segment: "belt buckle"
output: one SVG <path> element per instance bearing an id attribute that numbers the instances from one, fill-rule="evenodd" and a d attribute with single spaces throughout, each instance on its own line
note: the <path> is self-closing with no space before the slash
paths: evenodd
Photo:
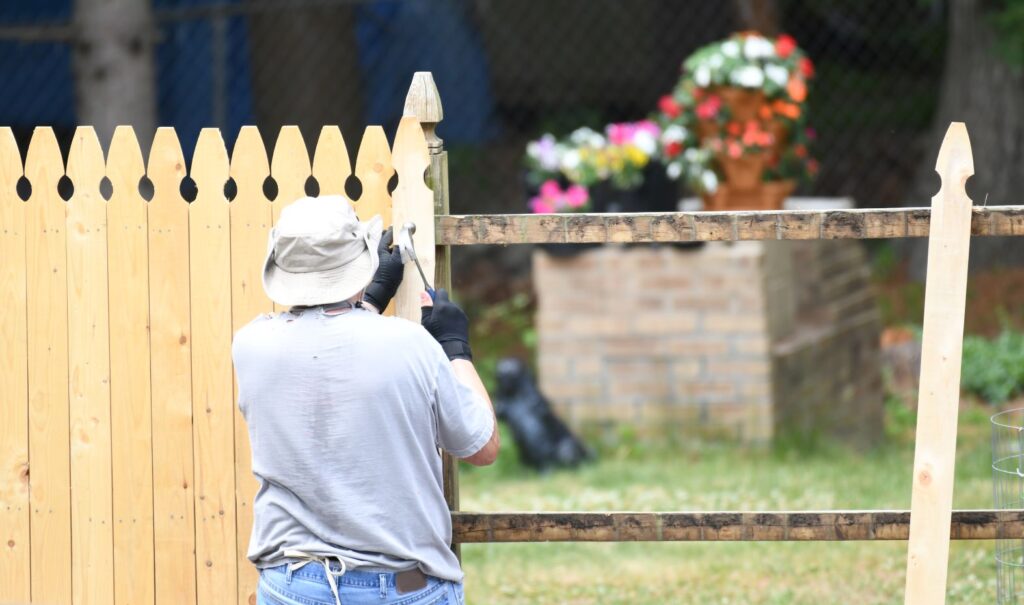
<path id="1" fill-rule="evenodd" d="M 395 578 L 396 589 L 399 594 L 403 594 L 419 590 L 427 586 L 427 576 L 417 568 L 396 573 Z"/>

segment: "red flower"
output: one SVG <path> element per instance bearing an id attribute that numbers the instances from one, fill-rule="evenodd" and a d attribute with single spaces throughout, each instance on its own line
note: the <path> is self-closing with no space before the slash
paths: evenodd
<path id="1" fill-rule="evenodd" d="M 670 158 L 674 158 L 680 154 L 683 148 L 682 143 L 676 141 L 665 144 L 665 151 L 666 155 Z"/>
<path id="2" fill-rule="evenodd" d="M 813 64 L 809 58 L 803 57 L 799 62 L 799 69 L 803 76 L 807 79 L 813 78 L 815 72 Z"/>
<path id="3" fill-rule="evenodd" d="M 733 136 L 739 136 L 743 130 L 739 122 L 731 122 L 727 124 L 726 129 L 727 133 Z"/>
<path id="4" fill-rule="evenodd" d="M 661 112 L 671 119 L 675 119 L 681 115 L 682 109 L 672 96 L 673 95 L 665 95 L 659 99 L 658 106 Z"/>
<path id="5" fill-rule="evenodd" d="M 814 159 L 807 159 L 807 169 L 809 174 L 813 176 L 818 173 L 819 169 L 819 163 Z"/>
<path id="6" fill-rule="evenodd" d="M 705 100 L 699 103 L 696 109 L 696 113 L 699 119 L 706 120 L 714 119 L 718 114 L 721 108 L 722 103 L 720 97 L 712 95 Z"/>
<path id="7" fill-rule="evenodd" d="M 775 47 L 776 52 L 780 57 L 784 59 L 791 55 L 797 47 L 797 43 L 793 37 L 785 34 L 779 36 L 776 42 Z"/>

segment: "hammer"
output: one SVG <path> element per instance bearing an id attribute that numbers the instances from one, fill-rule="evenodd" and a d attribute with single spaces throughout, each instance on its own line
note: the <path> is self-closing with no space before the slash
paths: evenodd
<path id="1" fill-rule="evenodd" d="M 398 247 L 405 263 L 411 258 L 415 264 L 423 282 L 424 287 L 431 299 L 435 298 L 435 291 L 429 284 L 416 254 L 412 237 L 416 230 L 416 225 L 412 222 L 407 222 L 403 224 L 396 237 L 395 243 Z"/>

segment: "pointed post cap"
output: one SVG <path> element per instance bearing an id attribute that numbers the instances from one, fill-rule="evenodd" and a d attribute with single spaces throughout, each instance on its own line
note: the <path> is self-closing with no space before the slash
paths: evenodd
<path id="1" fill-rule="evenodd" d="M 436 124 L 443 120 L 443 111 L 439 93 L 431 72 L 415 72 L 406 98 L 403 115 L 416 117 L 422 125 Z"/>

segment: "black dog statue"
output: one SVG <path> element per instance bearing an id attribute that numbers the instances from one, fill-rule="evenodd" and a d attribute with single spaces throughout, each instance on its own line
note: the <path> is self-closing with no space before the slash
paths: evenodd
<path id="1" fill-rule="evenodd" d="M 529 370 L 521 360 L 514 358 L 504 358 L 498 362 L 496 372 L 498 390 L 495 405 L 497 417 L 508 424 L 519 451 L 520 462 L 537 470 L 545 471 L 555 467 L 573 467 L 594 457 L 589 450 L 554 413 L 548 401 L 539 390 Z"/>

